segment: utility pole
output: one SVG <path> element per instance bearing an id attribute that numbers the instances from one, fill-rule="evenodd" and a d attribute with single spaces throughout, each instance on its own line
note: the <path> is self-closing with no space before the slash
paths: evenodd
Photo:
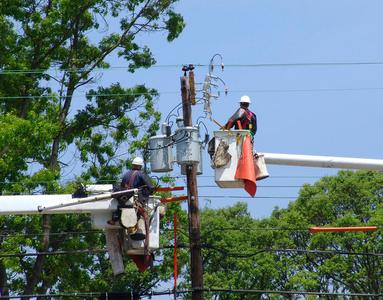
<path id="1" fill-rule="evenodd" d="M 187 186 L 188 198 L 188 209 L 189 231 L 189 238 L 191 258 L 191 268 L 192 294 L 192 300 L 203 300 L 203 271 L 200 238 L 200 219 L 198 199 L 197 182 L 196 176 L 197 166 L 196 164 L 186 164 L 186 171 Z M 192 126 L 192 113 L 189 81 L 187 76 L 186 71 L 190 70 L 190 65 L 189 68 L 183 68 L 184 74 L 181 78 L 181 89 L 183 113 L 184 125 L 186 127 Z"/>

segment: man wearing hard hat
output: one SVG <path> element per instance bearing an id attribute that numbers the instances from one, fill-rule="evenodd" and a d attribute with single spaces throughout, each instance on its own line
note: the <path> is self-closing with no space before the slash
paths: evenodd
<path id="1" fill-rule="evenodd" d="M 225 125 L 225 129 L 231 129 L 234 125 L 235 129 L 246 129 L 250 131 L 253 138 L 257 131 L 257 119 L 255 114 L 249 110 L 249 106 L 251 102 L 251 100 L 249 96 L 245 95 L 240 98 L 239 104 L 240 102 L 240 108 L 233 114 Z"/>
<path id="2" fill-rule="evenodd" d="M 143 159 L 140 157 L 135 157 L 132 162 L 132 169 L 126 172 L 123 177 L 121 183 L 121 189 L 126 189 L 141 188 L 141 193 L 142 200 L 147 200 L 150 194 L 153 194 L 154 188 L 149 178 L 142 170 L 144 163 Z"/>
<path id="3" fill-rule="evenodd" d="M 149 218 L 145 208 L 149 199 L 150 194 L 153 194 L 154 188 L 149 178 L 142 170 L 144 163 L 143 159 L 140 157 L 135 157 L 132 162 L 132 168 L 124 174 L 122 179 L 120 188 L 123 190 L 128 189 L 139 189 L 137 202 L 134 203 L 134 207 L 137 215 L 137 221 L 136 225 L 128 228 L 128 230 L 130 233 L 130 238 L 134 240 L 144 240 L 149 229 Z M 126 213 L 127 216 L 130 212 L 128 207 L 127 209 L 121 209 L 121 218 L 120 222 L 124 225 L 123 219 Z M 120 208 L 124 208 L 124 204 L 120 203 Z"/>

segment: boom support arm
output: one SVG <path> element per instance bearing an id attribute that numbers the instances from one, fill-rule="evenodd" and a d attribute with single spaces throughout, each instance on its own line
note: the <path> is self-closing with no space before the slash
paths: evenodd
<path id="1" fill-rule="evenodd" d="M 375 159 L 356 158 L 344 157 L 319 156 L 305 155 L 288 154 L 270 153 L 264 153 L 265 163 L 268 164 L 294 166 L 316 167 L 325 168 L 352 169 L 359 169 L 372 170 L 383 171 L 383 160 Z"/>

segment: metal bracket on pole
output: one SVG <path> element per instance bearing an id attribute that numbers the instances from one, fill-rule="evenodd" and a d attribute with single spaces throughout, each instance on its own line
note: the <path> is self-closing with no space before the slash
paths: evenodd
<path id="1" fill-rule="evenodd" d="M 125 190 L 116 192 L 111 192 L 102 194 L 79 199 L 76 201 L 65 203 L 63 203 L 51 206 L 38 206 L 37 208 L 38 212 L 42 213 L 47 210 L 49 210 L 70 206 L 77 205 L 85 203 L 94 202 L 118 197 L 123 196 L 127 194 L 134 193 L 134 195 L 138 195 L 138 193 L 139 189 L 127 189 L 129 190 Z"/>

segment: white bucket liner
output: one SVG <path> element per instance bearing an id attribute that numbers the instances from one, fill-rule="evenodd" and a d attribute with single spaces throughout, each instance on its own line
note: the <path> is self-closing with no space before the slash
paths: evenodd
<path id="1" fill-rule="evenodd" d="M 224 141 L 229 147 L 227 151 L 231 156 L 231 160 L 224 166 L 219 168 L 215 168 L 215 180 L 218 186 L 222 188 L 243 188 L 244 184 L 242 180 L 238 180 L 234 178 L 236 173 L 237 165 L 242 153 L 242 148 L 244 137 L 249 134 L 249 130 L 233 130 L 229 131 L 224 130 L 214 132 L 215 142 L 215 150 L 217 150 L 218 146 L 221 141 Z M 259 180 L 269 177 L 266 166 L 265 159 L 263 154 L 258 154 L 254 161 L 254 166 L 256 174 L 256 179 Z"/>
<path id="2" fill-rule="evenodd" d="M 224 141 L 229 147 L 227 151 L 231 156 L 231 160 L 224 166 L 219 168 L 215 168 L 215 180 L 218 186 L 222 188 L 243 188 L 244 184 L 242 180 L 238 180 L 234 178 L 236 171 L 239 158 L 240 159 L 242 151 L 243 138 L 250 132 L 246 130 L 232 130 L 230 131 L 224 130 L 220 131 L 214 131 L 215 143 L 215 150 L 217 150 L 220 141 Z"/>
<path id="3" fill-rule="evenodd" d="M 153 219 L 152 220 L 149 227 L 149 238 L 148 249 L 150 252 L 159 248 L 159 239 L 160 209 L 159 207 L 160 201 L 158 198 L 150 197 L 149 204 L 148 202 L 149 207 L 152 211 L 152 214 L 148 217 Z M 130 239 L 129 235 L 127 233 L 127 237 L 125 245 L 125 251 L 129 254 L 144 255 L 144 244 L 145 240 L 138 241 Z M 158 208 L 154 210 L 155 206 Z"/>

